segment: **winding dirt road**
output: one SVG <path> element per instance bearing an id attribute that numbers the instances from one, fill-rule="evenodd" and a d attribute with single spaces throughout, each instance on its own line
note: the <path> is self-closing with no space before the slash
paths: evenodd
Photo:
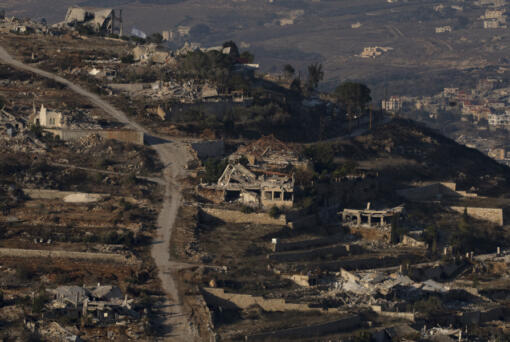
<path id="1" fill-rule="evenodd" d="M 144 128 L 132 120 L 124 113 L 96 95 L 77 85 L 59 76 L 23 63 L 12 58 L 6 50 L 0 46 L 0 62 L 21 70 L 27 71 L 55 81 L 64 85 L 77 94 L 86 98 L 97 107 L 112 116 L 118 121 L 146 134 L 146 143 L 154 148 L 165 167 L 163 174 L 165 185 L 164 201 L 158 219 L 158 226 L 157 237 L 154 242 L 151 252 L 159 271 L 162 287 L 167 294 L 165 302 L 160 309 L 164 314 L 162 325 L 165 330 L 164 341 L 194 341 L 198 339 L 185 315 L 175 280 L 172 274 L 173 264 L 170 260 L 170 239 L 181 200 L 180 189 L 177 180 L 184 174 L 185 166 L 189 157 L 189 153 L 185 144 L 150 135 Z"/>

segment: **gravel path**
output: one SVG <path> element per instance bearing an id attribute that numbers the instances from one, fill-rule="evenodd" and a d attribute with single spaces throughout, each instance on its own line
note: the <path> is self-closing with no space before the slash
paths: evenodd
<path id="1" fill-rule="evenodd" d="M 124 113 L 102 99 L 97 95 L 59 76 L 23 63 L 12 58 L 6 50 L 0 46 L 0 62 L 7 64 L 15 68 L 27 71 L 63 84 L 77 94 L 85 97 L 97 107 L 103 110 L 118 121 L 127 125 L 136 130 L 143 131 L 146 135 L 146 143 L 156 150 L 164 166 L 165 193 L 162 208 L 159 215 L 157 237 L 154 242 L 151 252 L 159 271 L 162 287 L 167 294 L 165 302 L 160 308 L 164 313 L 162 324 L 165 330 L 164 341 L 194 341 L 198 339 L 184 313 L 182 303 L 172 271 L 176 269 L 170 259 L 170 240 L 181 199 L 180 188 L 177 180 L 184 175 L 184 169 L 189 155 L 186 144 L 168 140 L 164 138 L 151 136 L 144 128 L 132 120 Z"/>

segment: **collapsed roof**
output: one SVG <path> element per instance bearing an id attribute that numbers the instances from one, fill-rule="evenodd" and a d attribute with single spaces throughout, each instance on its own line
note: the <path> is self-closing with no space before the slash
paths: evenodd
<path id="1" fill-rule="evenodd" d="M 77 7 L 70 7 L 67 12 L 66 17 L 64 22 L 68 25 L 85 24 L 98 31 L 103 30 L 111 30 L 112 28 L 114 17 L 115 17 L 114 10 L 110 8 Z"/>
<path id="2" fill-rule="evenodd" d="M 239 159 L 244 156 L 252 166 L 260 166 L 266 168 L 279 169 L 283 169 L 290 165 L 301 168 L 302 167 L 306 167 L 306 162 L 301 161 L 299 155 L 295 149 L 289 145 L 279 140 L 272 135 L 265 136 L 254 142 L 240 147 L 238 149 L 229 159 L 234 160 Z"/>
<path id="3" fill-rule="evenodd" d="M 258 177 L 250 170 L 241 164 L 228 164 L 217 183 L 218 188 L 229 190 L 258 190 L 273 187 L 280 187 L 288 191 L 293 191 L 294 185 L 294 179 L 291 177 L 280 175 L 270 175 L 272 176 L 261 175 Z"/>

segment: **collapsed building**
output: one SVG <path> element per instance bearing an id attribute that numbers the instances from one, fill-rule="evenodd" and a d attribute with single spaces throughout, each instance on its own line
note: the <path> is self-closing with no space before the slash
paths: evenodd
<path id="1" fill-rule="evenodd" d="M 97 123 L 87 122 L 72 122 L 72 114 L 66 115 L 64 113 L 47 109 L 43 104 L 38 112 L 36 111 L 35 106 L 30 120 L 36 126 L 42 127 L 43 132 L 50 133 L 64 141 L 77 140 L 92 134 L 97 134 L 105 139 L 113 139 L 123 142 L 136 144 L 140 145 L 144 144 L 144 132 L 124 128 L 104 129 Z"/>
<path id="2" fill-rule="evenodd" d="M 226 202 L 238 201 L 246 205 L 254 207 L 263 207 L 268 208 L 273 206 L 282 207 L 292 207 L 294 200 L 294 180 L 293 176 L 275 173 L 271 174 L 264 172 L 258 176 L 240 163 L 235 164 L 229 163 L 217 183 L 216 188 L 224 191 L 224 198 Z"/>
<path id="3" fill-rule="evenodd" d="M 294 193 L 295 181 L 293 171 L 309 167 L 309 162 L 300 158 L 299 154 L 288 145 L 280 141 L 273 136 L 266 136 L 248 145 L 239 147 L 237 151 L 228 158 L 229 162 L 216 184 L 210 187 L 221 193 L 224 202 L 237 202 L 252 207 L 270 208 L 274 206 L 291 208 L 294 203 Z"/>
<path id="4" fill-rule="evenodd" d="M 352 224 L 355 218 L 356 222 L 353 224 L 359 227 L 359 226 L 364 225 L 368 225 L 369 228 L 376 227 L 382 227 L 386 226 L 391 223 L 394 217 L 398 217 L 400 215 L 404 212 L 404 206 L 399 206 L 394 208 L 379 210 L 370 210 L 370 204 L 368 204 L 366 209 L 345 209 L 338 213 L 342 215 L 342 220 L 344 224 Z"/>
<path id="5" fill-rule="evenodd" d="M 92 322 L 99 325 L 106 324 L 117 324 L 123 321 L 140 320 L 140 314 L 132 309 L 133 303 L 133 299 L 128 299 L 118 287 L 109 285 L 99 285 L 89 288 L 78 286 L 62 286 L 47 291 L 53 295 L 53 300 L 48 306 L 45 316 L 49 318 L 54 315 L 64 314 L 67 316 L 72 316 L 86 318 L 90 318 Z"/>
<path id="6" fill-rule="evenodd" d="M 74 27 L 80 25 L 88 27 L 96 32 L 115 33 L 122 35 L 123 31 L 122 24 L 122 10 L 119 10 L 119 14 L 116 13 L 114 9 L 108 8 L 78 7 L 70 7 L 67 12 L 64 22 L 59 25 L 63 24 L 70 27 Z"/>

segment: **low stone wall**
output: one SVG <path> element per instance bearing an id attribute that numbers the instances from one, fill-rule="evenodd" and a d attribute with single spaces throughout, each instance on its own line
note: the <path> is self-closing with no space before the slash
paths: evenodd
<path id="1" fill-rule="evenodd" d="M 196 294 L 187 296 L 189 295 L 184 296 L 184 302 L 191 312 L 189 319 L 193 324 L 193 328 L 196 335 L 200 336 L 201 341 L 209 341 L 213 342 L 217 340 L 216 332 L 214 332 L 214 328 L 213 318 L 208 306 L 204 299 L 202 294 Z"/>
<path id="2" fill-rule="evenodd" d="M 459 322 L 464 325 L 468 324 L 479 325 L 488 321 L 501 320 L 505 317 L 507 313 L 503 308 L 499 307 L 500 308 L 495 308 L 484 311 L 479 311 L 463 312 L 458 318 Z"/>
<path id="3" fill-rule="evenodd" d="M 63 258 L 84 260 L 102 262 L 109 262 L 127 264 L 134 264 L 139 263 L 135 257 L 129 258 L 123 255 L 118 254 L 98 253 L 76 252 L 46 250 L 11 249 L 13 248 L 0 248 L 0 257 L 11 257 L 34 258 Z"/>
<path id="4" fill-rule="evenodd" d="M 362 251 L 361 247 L 354 245 L 355 246 L 345 245 L 339 245 L 337 246 L 327 247 L 305 251 L 280 253 L 270 254 L 267 257 L 269 260 L 277 262 L 292 262 L 302 260 L 307 260 L 324 256 L 328 256 L 337 257 L 350 255 L 352 253 L 359 253 Z"/>
<path id="5" fill-rule="evenodd" d="M 503 220 L 503 209 L 499 208 L 483 208 L 469 207 L 451 206 L 450 209 L 462 214 L 466 210 L 468 215 L 476 219 L 483 220 L 494 223 L 502 227 L 504 223 Z"/>
<path id="6" fill-rule="evenodd" d="M 207 303 L 210 304 L 224 306 L 230 306 L 230 308 L 236 308 L 245 309 L 251 306 L 256 305 L 260 306 L 263 310 L 271 312 L 274 311 L 299 311 L 303 312 L 308 311 L 320 311 L 326 313 L 345 313 L 335 308 L 326 310 L 322 310 L 318 308 L 311 307 L 307 304 L 295 303 L 289 303 L 282 299 L 269 299 L 259 296 L 254 296 L 246 294 L 239 294 L 226 292 L 221 288 L 210 288 L 202 288 L 204 297 Z"/>
<path id="7" fill-rule="evenodd" d="M 298 229 L 305 228 L 313 226 L 316 226 L 318 222 L 317 215 L 315 214 L 311 214 L 313 215 L 310 215 L 294 218 L 289 223 L 289 227 L 293 229 Z"/>
<path id="8" fill-rule="evenodd" d="M 415 314 L 411 312 L 394 312 L 384 311 L 380 311 L 379 310 L 378 315 L 386 317 L 400 319 L 404 319 L 413 322 L 415 321 Z"/>
<path id="9" fill-rule="evenodd" d="M 65 191 L 46 189 L 26 189 L 26 188 L 22 190 L 24 194 L 32 199 L 59 199 L 64 200 L 66 197 L 74 195 L 89 195 L 96 198 L 101 199 L 110 196 L 106 194 L 86 193 L 75 192 L 69 191 Z"/>
<path id="10" fill-rule="evenodd" d="M 66 141 L 77 140 L 92 134 L 97 134 L 105 139 L 111 139 L 127 143 L 130 143 L 140 145 L 144 145 L 144 133 L 140 131 L 131 130 L 123 129 L 112 129 L 106 130 L 98 129 L 94 130 L 76 129 L 43 129 L 46 131 L 58 136 L 61 140 Z"/>
<path id="11" fill-rule="evenodd" d="M 267 340 L 276 341 L 283 338 L 296 338 L 320 336 L 328 334 L 337 333 L 337 332 L 351 330 L 360 326 L 361 320 L 358 315 L 353 315 L 341 319 L 325 323 L 314 325 L 269 332 L 245 336 L 245 341 L 254 341 Z"/>
<path id="12" fill-rule="evenodd" d="M 201 159 L 215 157 L 221 157 L 225 152 L 225 148 L 224 141 L 220 140 L 210 140 L 197 142 L 191 144 L 192 149 L 196 152 L 197 156 Z"/>
<path id="13" fill-rule="evenodd" d="M 304 249 L 323 246 L 332 244 L 337 242 L 341 242 L 344 237 L 343 233 L 338 235 L 334 235 L 323 238 L 306 240 L 293 242 L 282 242 L 278 240 L 276 244 L 271 244 L 271 249 L 275 252 L 281 252 L 300 249 Z"/>
<path id="14" fill-rule="evenodd" d="M 225 222 L 232 223 L 250 223 L 254 224 L 275 225 L 287 225 L 286 216 L 282 214 L 277 218 L 272 218 L 269 214 L 265 213 L 243 213 L 240 211 L 224 209 L 212 208 L 201 208 L 202 214 L 204 213 L 219 219 Z"/>

